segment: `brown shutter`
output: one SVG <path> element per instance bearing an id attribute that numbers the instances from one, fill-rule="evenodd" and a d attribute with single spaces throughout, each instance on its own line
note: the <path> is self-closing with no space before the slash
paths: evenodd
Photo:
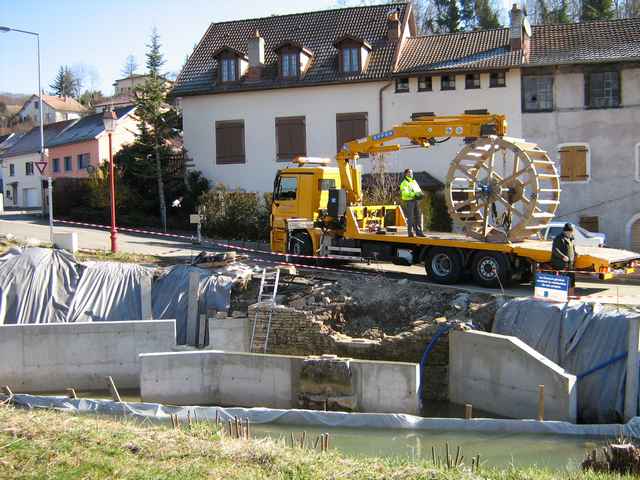
<path id="1" fill-rule="evenodd" d="M 640 218 L 632 224 L 630 234 L 631 235 L 630 242 L 630 249 L 636 252 L 640 252 Z"/>
<path id="2" fill-rule="evenodd" d="M 359 113 L 345 113 L 336 115 L 337 139 L 337 150 L 339 151 L 344 143 L 360 138 L 368 136 L 368 119 L 367 112 L 361 112 Z"/>
<path id="3" fill-rule="evenodd" d="M 587 149 L 582 146 L 571 146 L 569 147 L 563 147 L 560 152 L 561 166 L 561 179 L 568 181 L 576 181 L 588 179 L 587 170 Z"/>
<path id="4" fill-rule="evenodd" d="M 277 161 L 288 161 L 300 156 L 306 156 L 306 125 L 305 116 L 299 117 L 283 117 L 275 119 L 276 131 Z"/>
<path id="5" fill-rule="evenodd" d="M 580 218 L 579 225 L 587 230 L 591 232 L 599 232 L 599 216 L 584 216 Z"/>
<path id="6" fill-rule="evenodd" d="M 240 120 L 238 121 L 220 121 L 216 122 L 216 164 L 230 164 L 245 163 L 244 128 L 244 121 Z"/>

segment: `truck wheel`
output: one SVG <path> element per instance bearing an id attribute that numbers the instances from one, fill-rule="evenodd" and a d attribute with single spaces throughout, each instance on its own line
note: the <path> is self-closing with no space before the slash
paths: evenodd
<path id="1" fill-rule="evenodd" d="M 428 277 L 435 282 L 441 284 L 453 284 L 457 283 L 461 275 L 463 269 L 461 255 L 454 249 L 435 247 L 430 250 L 426 257 L 425 266 L 426 272 Z"/>
<path id="2" fill-rule="evenodd" d="M 508 261 L 504 254 L 493 252 L 475 252 L 472 264 L 472 275 L 475 283 L 484 287 L 491 288 L 506 287 L 510 282 L 512 274 L 510 266 Z"/>
<path id="3" fill-rule="evenodd" d="M 313 256 L 313 245 L 312 241 L 310 237 L 307 233 L 303 232 L 295 232 L 290 236 L 289 240 L 288 249 L 288 253 L 294 254 L 296 255 Z"/>

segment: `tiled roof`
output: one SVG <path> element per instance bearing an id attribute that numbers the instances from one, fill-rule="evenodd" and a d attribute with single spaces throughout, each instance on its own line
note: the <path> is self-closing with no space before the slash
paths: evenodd
<path id="1" fill-rule="evenodd" d="M 104 131 L 103 113 L 99 113 L 93 115 L 87 116 L 80 119 L 71 126 L 52 139 L 47 145 L 47 147 L 54 147 L 69 144 L 92 140 Z M 114 110 L 118 120 L 130 114 L 134 110 L 133 106 L 118 108 Z"/>
<path id="2" fill-rule="evenodd" d="M 10 157 L 27 154 L 36 153 L 40 151 L 40 133 L 39 128 L 37 125 L 28 132 L 17 142 L 4 153 L 2 157 Z M 44 125 L 43 130 L 45 147 L 48 147 L 51 140 L 59 134 L 66 128 L 76 122 L 78 120 L 66 120 L 68 121 L 57 122 Z"/>
<path id="3" fill-rule="evenodd" d="M 74 112 L 83 113 L 87 111 L 85 107 L 74 99 L 70 97 L 63 97 L 44 95 L 42 97 L 44 103 L 48 104 L 52 108 L 58 111 Z"/>
<path id="4" fill-rule="evenodd" d="M 570 24 L 546 25 L 538 25 L 533 27 L 533 38 L 529 65 L 550 65 L 580 63 L 591 63 L 640 60 L 640 18 L 631 18 L 618 20 L 586 22 Z"/>
<path id="5" fill-rule="evenodd" d="M 587 22 L 553 25 L 539 25 L 532 28 L 531 48 L 528 62 L 523 60 L 521 51 L 511 51 L 510 46 L 510 30 L 507 28 L 448 34 L 411 37 L 406 40 L 401 52 L 396 75 L 402 75 L 443 71 L 463 71 L 497 69 L 513 67 L 640 60 L 640 18 Z"/>
<path id="6" fill-rule="evenodd" d="M 111 106 L 115 107 L 129 105 L 133 105 L 135 101 L 134 95 L 128 95 L 124 94 L 126 95 L 115 96 L 107 98 L 101 101 L 94 104 L 94 108 L 96 107 Z"/>
<path id="7" fill-rule="evenodd" d="M 408 3 L 400 3 L 337 9 L 217 23 L 212 23 L 198 46 L 176 80 L 172 96 L 253 89 L 261 89 L 329 83 L 373 80 L 390 77 L 397 43 L 387 41 L 388 23 L 388 13 L 395 9 L 399 9 L 402 26 L 409 11 Z M 256 29 L 265 40 L 265 67 L 259 80 L 244 80 L 231 84 L 216 84 L 217 62 L 212 56 L 213 52 L 226 45 L 246 54 L 248 40 L 255 35 Z M 287 40 L 299 43 L 314 53 L 312 64 L 300 79 L 283 81 L 277 77 L 277 57 L 273 48 Z M 338 71 L 338 51 L 332 44 L 345 34 L 361 38 L 372 46 L 365 72 L 345 75 Z"/>
<path id="8" fill-rule="evenodd" d="M 507 68 L 520 63 L 521 52 L 511 51 L 509 47 L 509 28 L 504 28 L 458 33 L 411 37 L 406 40 L 401 52 L 398 68 L 395 73 L 400 74 L 405 74 L 434 71 L 473 70 L 495 68 Z"/>

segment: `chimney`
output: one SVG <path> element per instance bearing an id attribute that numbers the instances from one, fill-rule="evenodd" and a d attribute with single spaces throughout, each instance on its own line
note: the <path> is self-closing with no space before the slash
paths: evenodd
<path id="1" fill-rule="evenodd" d="M 264 67 L 264 39 L 260 35 L 259 31 L 257 29 L 254 36 L 248 40 L 248 47 L 249 67 Z"/>
<path id="2" fill-rule="evenodd" d="M 401 33 L 400 22 L 399 9 L 396 8 L 391 12 L 388 15 L 387 21 L 388 25 L 388 41 L 393 42 L 399 41 Z"/>
<path id="3" fill-rule="evenodd" d="M 518 4 L 514 3 L 509 13 L 510 17 L 510 46 L 511 50 L 522 50 L 525 33 L 523 27 L 524 20 L 525 16 L 522 10 L 518 6 Z"/>

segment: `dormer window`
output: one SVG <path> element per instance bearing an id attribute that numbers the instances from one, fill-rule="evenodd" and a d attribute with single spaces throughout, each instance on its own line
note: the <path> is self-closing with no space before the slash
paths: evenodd
<path id="1" fill-rule="evenodd" d="M 218 61 L 218 80 L 222 83 L 234 82 L 240 80 L 246 72 L 248 68 L 248 57 L 243 53 L 233 48 L 226 46 L 220 48 L 213 53 L 213 57 Z"/>
<path id="2" fill-rule="evenodd" d="M 334 47 L 339 50 L 339 61 L 340 71 L 344 73 L 349 73 L 353 74 L 362 72 L 366 67 L 368 57 L 371 47 L 369 43 L 360 38 L 349 35 L 344 35 L 334 42 Z"/>
<path id="3" fill-rule="evenodd" d="M 221 60 L 221 78 L 222 82 L 230 82 L 236 80 L 237 61 L 233 58 L 225 58 Z"/>
<path id="4" fill-rule="evenodd" d="M 298 42 L 287 40 L 276 46 L 274 50 L 277 54 L 279 59 L 279 74 L 281 78 L 297 78 L 306 71 L 310 64 L 313 56 L 313 53 Z"/>

